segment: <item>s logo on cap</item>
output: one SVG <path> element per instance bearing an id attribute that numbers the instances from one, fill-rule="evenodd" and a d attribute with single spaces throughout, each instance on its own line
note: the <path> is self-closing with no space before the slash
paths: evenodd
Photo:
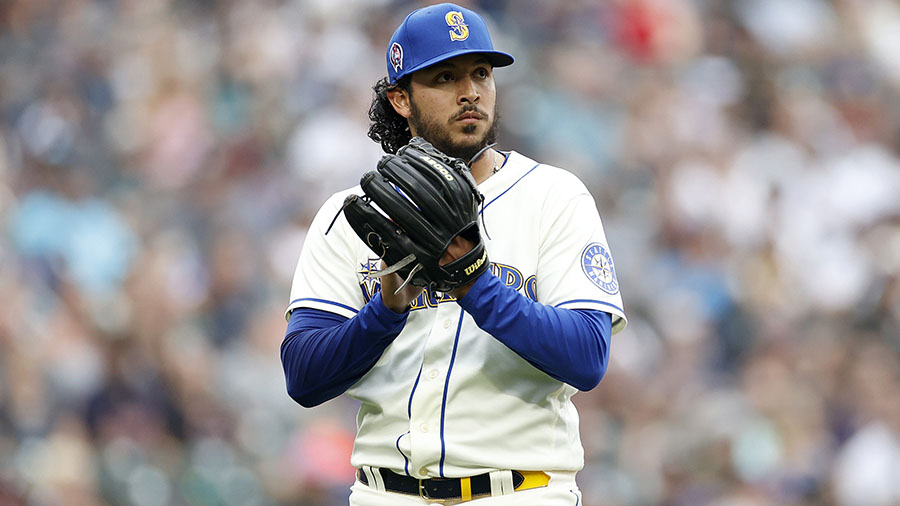
<path id="1" fill-rule="evenodd" d="M 449 33 L 452 41 L 462 41 L 467 39 L 469 35 L 468 25 L 466 24 L 462 13 L 458 11 L 451 11 L 446 14 L 445 19 L 447 24 L 451 29 Z"/>

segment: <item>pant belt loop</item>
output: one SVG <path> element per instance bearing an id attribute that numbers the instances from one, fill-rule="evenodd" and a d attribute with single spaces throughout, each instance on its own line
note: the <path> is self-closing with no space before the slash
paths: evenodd
<path id="1" fill-rule="evenodd" d="M 461 493 L 461 501 L 468 501 L 472 499 L 471 484 L 471 477 L 464 477 L 460 479 Z"/>
<path id="2" fill-rule="evenodd" d="M 379 491 L 386 491 L 386 487 L 384 482 L 384 478 L 381 472 L 378 468 L 372 468 L 372 474 L 374 475 L 377 486 Z"/>
<path id="3" fill-rule="evenodd" d="M 491 471 L 489 475 L 491 483 L 491 495 L 494 497 L 510 494 L 514 492 L 513 480 L 512 475 L 512 471 L 508 470 L 503 470 L 499 471 Z"/>
<path id="4" fill-rule="evenodd" d="M 365 466 L 361 466 L 364 473 L 365 473 L 369 483 L 369 486 L 377 490 L 382 492 L 386 491 L 383 479 L 380 472 L 370 466 Z"/>

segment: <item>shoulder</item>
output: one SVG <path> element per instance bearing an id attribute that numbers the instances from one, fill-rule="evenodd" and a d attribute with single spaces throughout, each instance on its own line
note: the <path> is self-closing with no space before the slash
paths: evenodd
<path id="1" fill-rule="evenodd" d="M 343 217 L 343 213 L 338 217 L 338 211 L 342 208 L 343 203 L 347 196 L 353 194 L 362 195 L 362 188 L 358 185 L 353 187 L 340 191 L 334 193 L 326 199 L 319 209 L 313 221 L 312 228 L 320 229 L 324 233 L 326 230 L 336 218 L 341 218 L 336 221 L 347 223 Z"/>
<path id="2" fill-rule="evenodd" d="M 360 186 L 356 184 L 356 186 L 339 191 L 334 193 L 325 201 L 321 207 L 321 209 L 333 209 L 335 210 L 341 207 L 347 196 L 353 194 L 360 195 L 364 194 Z"/>
<path id="3" fill-rule="evenodd" d="M 523 174 L 521 182 L 540 190 L 550 195 L 571 196 L 589 193 L 587 187 L 577 175 L 563 168 L 549 164 L 539 162 L 515 151 L 511 151 L 509 155 L 509 163 Z"/>

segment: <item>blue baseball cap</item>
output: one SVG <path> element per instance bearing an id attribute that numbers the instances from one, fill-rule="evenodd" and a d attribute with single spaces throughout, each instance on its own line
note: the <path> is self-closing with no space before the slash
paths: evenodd
<path id="1" fill-rule="evenodd" d="M 514 58 L 505 52 L 495 51 L 484 19 L 474 11 L 451 3 L 442 3 L 418 9 L 409 14 L 394 33 L 389 43 L 386 57 L 389 81 L 394 84 L 403 77 L 416 71 L 456 56 L 472 53 L 480 53 L 486 56 L 494 67 L 508 66 L 514 62 Z"/>

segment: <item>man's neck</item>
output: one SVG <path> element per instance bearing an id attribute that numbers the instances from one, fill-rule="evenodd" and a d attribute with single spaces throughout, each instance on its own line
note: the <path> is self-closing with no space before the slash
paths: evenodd
<path id="1" fill-rule="evenodd" d="M 488 148 L 471 166 L 470 169 L 475 181 L 479 184 L 484 181 L 492 175 L 495 167 L 499 167 L 502 163 L 502 155 L 492 148 Z"/>

